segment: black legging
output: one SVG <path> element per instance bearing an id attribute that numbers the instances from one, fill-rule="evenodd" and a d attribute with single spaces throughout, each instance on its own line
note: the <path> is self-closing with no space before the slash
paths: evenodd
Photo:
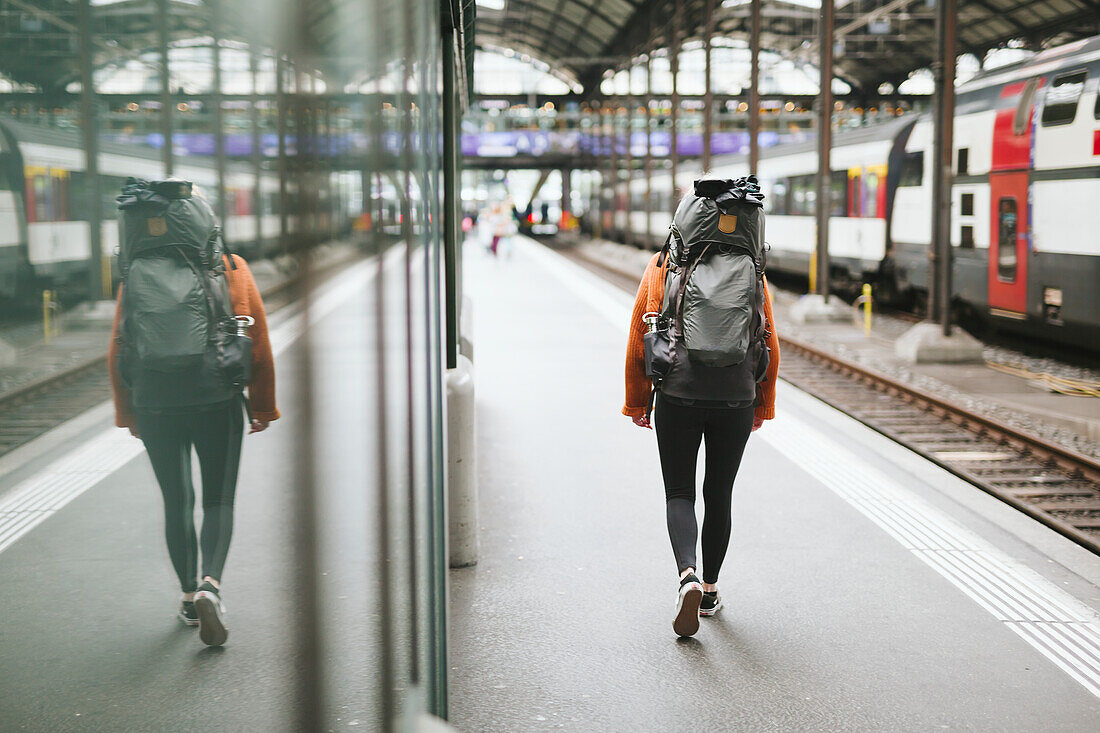
<path id="1" fill-rule="evenodd" d="M 184 592 L 193 592 L 197 587 L 199 577 L 209 576 L 220 582 L 233 529 L 233 508 L 244 424 L 241 401 L 235 400 L 210 410 L 180 415 L 138 414 L 138 428 L 160 486 L 164 501 L 166 539 L 170 557 Z M 193 515 L 195 499 L 191 475 L 191 453 L 192 445 L 198 456 L 201 470 L 203 516 L 201 533 L 202 575 L 197 575 L 198 551 Z"/>
<path id="2" fill-rule="evenodd" d="M 699 567 L 696 563 L 696 547 L 698 532 L 695 510 L 697 458 L 701 440 L 706 439 L 705 474 L 703 483 L 704 519 L 702 532 L 703 582 L 716 583 L 727 549 L 731 532 L 731 510 L 732 488 L 753 422 L 754 408 L 703 407 L 678 404 L 658 393 L 654 418 L 666 495 L 666 514 L 669 534 L 679 571 Z"/>

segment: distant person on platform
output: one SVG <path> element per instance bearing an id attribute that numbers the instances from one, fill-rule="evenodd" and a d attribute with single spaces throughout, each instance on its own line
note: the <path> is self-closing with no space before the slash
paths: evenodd
<path id="1" fill-rule="evenodd" d="M 264 431 L 279 415 L 275 402 L 274 368 L 263 303 L 247 264 L 238 256 L 224 253 L 212 208 L 188 182 L 174 180 L 155 182 L 130 179 L 118 198 L 122 233 L 119 260 L 122 277 L 109 351 L 109 366 L 117 423 L 143 441 L 163 496 L 167 549 L 183 593 L 178 616 L 186 626 L 199 626 L 200 639 L 207 645 L 222 645 L 228 637 L 222 594 L 222 577 L 233 529 L 235 493 L 246 413 L 250 434 Z M 192 448 L 197 453 L 201 469 L 203 518 L 198 537 L 194 523 L 195 493 L 191 478 Z"/>

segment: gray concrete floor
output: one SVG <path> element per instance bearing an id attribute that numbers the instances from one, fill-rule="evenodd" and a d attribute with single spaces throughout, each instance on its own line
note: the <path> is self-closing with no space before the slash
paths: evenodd
<path id="1" fill-rule="evenodd" d="M 733 539 L 720 582 L 727 606 L 692 639 L 678 640 L 670 630 L 677 580 L 664 522 L 664 505 L 654 436 L 619 414 L 629 298 L 579 284 L 584 277 L 520 245 L 511 259 L 494 261 L 477 253 L 467 259 L 466 286 L 475 299 L 482 560 L 476 567 L 452 571 L 452 722 L 465 731 L 592 730 L 625 731 L 698 730 L 791 731 L 976 730 L 1083 731 L 1100 721 L 1100 701 L 759 435 L 751 440 L 735 491 Z M 1035 550 L 948 498 L 936 499 L 970 527 L 1055 575 L 1057 582 L 1095 594 L 1095 587 L 1035 554 Z M 901 464 L 869 455 L 879 469 L 922 491 L 933 491 Z M 595 307 L 621 313 L 622 326 L 596 315 Z M 812 422 L 819 418 L 802 406 L 798 418 Z"/>
<path id="2" fill-rule="evenodd" d="M 296 678 L 303 673 L 298 636 L 300 617 L 296 581 L 302 565 L 295 537 L 295 502 L 302 443 L 301 341 L 276 358 L 280 407 L 285 417 L 263 434 L 246 437 L 237 495 L 235 530 L 223 584 L 231 638 L 224 648 L 208 648 L 175 618 L 180 593 L 164 547 L 161 498 L 144 452 L 0 553 L 0 731 L 295 731 Z M 380 563 L 375 544 L 374 462 L 367 447 L 377 442 L 372 405 L 374 343 L 368 315 L 374 295 L 372 277 L 358 277 L 341 305 L 312 326 L 317 414 L 327 416 L 314 438 L 319 462 L 321 549 L 319 581 L 323 619 L 327 730 L 373 730 L 379 726 L 378 609 Z M 89 437 L 111 429 L 109 411 L 99 410 L 100 418 L 34 455 L 28 464 L 0 476 L 0 494 Z M 409 544 L 396 528 L 394 560 L 403 563 Z M 409 667 L 401 642 L 395 664 L 400 674 Z M 405 609 L 411 589 L 401 586 L 394 601 Z M 404 348 L 394 347 L 394 358 L 403 360 Z M 405 638 L 409 632 L 402 623 L 396 634 Z"/>
<path id="3" fill-rule="evenodd" d="M 734 538 L 721 581 L 728 606 L 691 641 L 677 641 L 670 630 L 676 575 L 664 526 L 663 500 L 653 437 L 619 415 L 625 313 L 619 327 L 595 315 L 595 308 L 625 308 L 622 297 L 569 282 L 570 272 L 521 248 L 507 261 L 469 260 L 467 292 L 476 295 L 482 531 L 482 562 L 452 574 L 451 720 L 464 731 L 577 730 L 1088 730 L 1100 714 L 1095 698 L 765 440 L 753 439 L 736 492 Z M 207 649 L 173 618 L 178 598 L 161 535 L 160 501 L 146 458 L 139 457 L 75 500 L 0 555 L 0 731 L 173 730 L 275 731 L 293 729 L 295 677 L 300 671 L 294 579 L 299 567 L 293 537 L 294 464 L 302 439 L 289 420 L 247 440 L 239 490 L 236 531 L 225 578 L 232 636 L 224 650 Z M 365 450 L 377 428 L 369 419 L 372 334 L 364 315 L 375 292 L 366 284 L 314 328 L 319 409 L 331 417 L 314 442 L 328 470 L 321 476 L 322 576 L 329 728 L 371 730 L 378 725 L 377 555 L 373 551 L 374 506 L 363 480 L 374 464 Z M 1095 600 L 1095 588 L 952 499 L 938 502 L 1080 597 Z M 299 354 L 293 346 L 278 361 L 281 407 L 287 415 L 300 414 Z M 59 454 L 32 450 L 29 464 L 0 477 L 0 494 Z M 868 458 L 921 491 L 926 479 L 883 453 Z M 843 433 L 833 416 L 819 416 L 833 437 Z M 66 450 L 82 438 L 70 434 L 53 449 Z M 393 343 L 391 356 L 401 363 L 402 343 Z M 103 418 L 80 435 L 107 429 Z M 401 609 L 410 597 L 406 588 L 394 600 Z M 817 419 L 807 406 L 799 419 Z"/>

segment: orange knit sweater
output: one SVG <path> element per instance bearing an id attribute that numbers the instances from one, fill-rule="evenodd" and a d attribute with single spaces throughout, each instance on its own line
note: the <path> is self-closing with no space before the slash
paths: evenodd
<path id="1" fill-rule="evenodd" d="M 230 298 L 234 315 L 250 316 L 256 320 L 249 332 L 252 342 L 252 357 L 251 380 L 248 386 L 249 405 L 254 419 L 265 421 L 275 421 L 280 415 L 275 403 L 275 381 L 273 359 L 263 303 L 256 284 L 244 259 L 232 254 L 235 270 L 226 262 Z M 118 427 L 137 427 L 136 419 L 133 413 L 129 392 L 123 384 L 117 366 L 118 349 L 117 338 L 121 306 L 122 287 L 120 285 L 108 356 L 108 365 Z"/>
<path id="2" fill-rule="evenodd" d="M 627 349 L 625 373 L 626 398 L 622 413 L 630 417 L 644 417 L 653 386 L 645 373 L 644 339 L 645 327 L 642 318 L 646 312 L 659 312 L 663 301 L 665 277 L 667 266 L 657 267 L 658 255 L 653 255 L 641 280 L 631 318 Z M 755 417 L 762 419 L 772 419 L 774 415 L 775 387 L 778 372 L 780 351 L 772 311 L 771 297 L 765 280 L 765 314 L 772 331 L 767 343 L 771 351 L 769 364 L 764 381 L 758 387 L 759 402 L 755 410 Z"/>

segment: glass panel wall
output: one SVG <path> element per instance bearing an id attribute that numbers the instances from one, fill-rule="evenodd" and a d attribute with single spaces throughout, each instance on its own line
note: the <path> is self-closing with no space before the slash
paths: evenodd
<path id="1" fill-rule="evenodd" d="M 10 511 L 0 511 L 0 582 L 29 592 L 0 600 L 0 613 L 24 632 L 0 637 L 0 729 L 67 730 L 76 711 L 102 730 L 221 728 L 244 730 L 409 730 L 418 717 L 447 715 L 444 388 L 448 350 L 458 339 L 447 319 L 458 293 L 443 219 L 459 194 L 443 163 L 471 84 L 463 1 L 219 0 L 128 2 L 79 0 L 25 15 L 50 33 L 19 35 L 20 53 L 0 52 L 0 75 L 16 79 L 0 110 L 0 358 L 14 341 L 15 364 L 0 361 L 0 397 L 34 384 L 39 391 L 16 403 L 39 419 L 18 439 L 2 433 L 0 458 L 74 416 L 86 431 L 46 453 L 23 450 L 0 474 L 0 507 L 12 489 L 75 451 L 103 471 L 53 512 L 7 533 Z M 110 389 L 108 344 L 129 348 L 130 312 L 138 238 L 158 266 L 196 284 L 211 345 L 235 331 L 231 316 L 250 317 L 251 376 L 229 383 L 197 380 L 217 398 L 155 409 L 135 397 L 130 370 Z M 152 414 L 174 429 L 209 416 L 211 404 L 239 419 L 243 449 L 208 426 L 182 438 L 171 475 L 147 453 Z M 212 643 L 208 625 L 197 635 L 182 622 L 196 585 L 210 578 L 225 601 L 228 637 Z M 201 212 L 201 236 L 149 244 L 178 225 L 174 205 Z M 163 215 L 128 220 L 117 202 L 124 189 Z M 89 613 L 89 600 L 117 587 L 109 614 Z M 202 443 L 227 461 L 216 471 L 205 448 L 193 473 L 191 448 Z M 178 389 L 225 350 L 178 374 Z M 169 283 L 152 283 L 147 290 L 176 305 Z M 15 425 L 17 416 L 0 400 L 0 425 Z M 66 393 L 40 386 L 64 373 Z M 207 564 L 229 547 L 222 569 Z M 165 344 L 183 338 L 166 327 Z"/>

